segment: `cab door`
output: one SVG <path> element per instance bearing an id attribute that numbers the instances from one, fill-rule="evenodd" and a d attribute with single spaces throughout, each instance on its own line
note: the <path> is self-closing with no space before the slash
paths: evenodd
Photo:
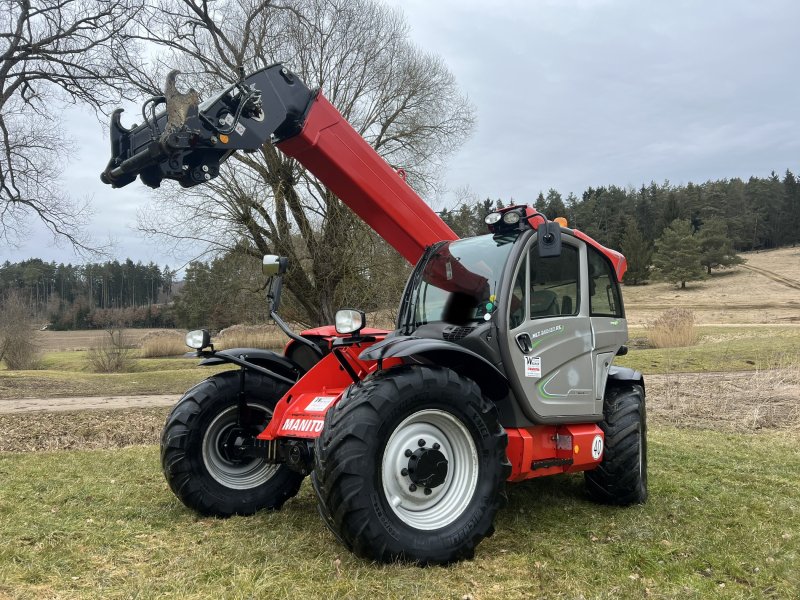
<path id="1" fill-rule="evenodd" d="M 622 298 L 613 267 L 596 249 L 587 245 L 588 283 L 589 310 L 593 336 L 593 359 L 595 366 L 595 398 L 598 408 L 602 411 L 602 403 L 609 370 L 619 348 L 628 341 L 627 323 L 622 303 Z"/>
<path id="2" fill-rule="evenodd" d="M 597 412 L 593 358 L 593 343 L 592 326 L 584 291 L 587 285 L 586 272 L 586 244 L 565 234 L 562 238 L 562 251 L 559 257 L 540 258 L 535 239 L 520 261 L 513 279 L 508 306 L 508 334 L 504 343 L 506 348 L 506 370 L 514 392 L 527 416 L 536 421 L 556 421 L 561 417 L 595 416 Z"/>

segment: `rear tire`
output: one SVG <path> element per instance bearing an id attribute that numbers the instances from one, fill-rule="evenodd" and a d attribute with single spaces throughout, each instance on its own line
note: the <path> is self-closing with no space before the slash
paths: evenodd
<path id="1" fill-rule="evenodd" d="M 167 419 L 161 441 L 161 459 L 163 472 L 172 491 L 188 507 L 204 515 L 226 517 L 233 515 L 250 515 L 261 509 L 278 509 L 298 492 L 303 476 L 283 465 L 272 465 L 260 459 L 236 459 L 227 452 L 225 441 L 237 425 L 239 382 L 239 372 L 230 372 L 211 377 L 189 390 L 173 409 Z M 287 391 L 288 387 L 258 373 L 248 372 L 245 376 L 245 396 L 248 409 L 245 421 L 246 433 L 255 435 L 261 432 L 270 421 L 275 404 Z"/>
<path id="2" fill-rule="evenodd" d="M 605 435 L 603 459 L 598 467 L 593 470 L 585 472 L 585 483 L 590 498 L 596 502 L 621 506 L 645 502 L 648 496 L 647 479 L 646 409 L 644 390 L 640 385 L 613 386 L 607 389 L 604 404 L 604 421 L 599 424 Z"/>
<path id="3" fill-rule="evenodd" d="M 495 405 L 485 399 L 477 385 L 448 369 L 417 366 L 401 366 L 375 375 L 349 388 L 340 402 L 326 414 L 324 431 L 316 443 L 315 488 L 319 498 L 321 515 L 343 544 L 360 557 L 386 562 L 403 559 L 421 564 L 442 564 L 472 557 L 479 541 L 492 534 L 495 514 L 504 502 L 504 483 L 511 469 L 505 454 L 507 436 L 498 422 Z"/>

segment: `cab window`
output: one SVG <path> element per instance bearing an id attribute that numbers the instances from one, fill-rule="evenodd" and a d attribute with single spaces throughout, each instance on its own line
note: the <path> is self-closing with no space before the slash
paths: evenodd
<path id="1" fill-rule="evenodd" d="M 589 284 L 590 302 L 590 316 L 623 317 L 623 312 L 619 287 L 611 265 L 595 248 L 588 247 Z"/>
<path id="2" fill-rule="evenodd" d="M 579 311 L 579 254 L 577 248 L 564 243 L 560 257 L 540 258 L 538 250 L 538 246 L 534 246 L 529 253 L 530 277 L 529 304 L 529 319 L 535 319 L 556 316 L 576 315 Z"/>

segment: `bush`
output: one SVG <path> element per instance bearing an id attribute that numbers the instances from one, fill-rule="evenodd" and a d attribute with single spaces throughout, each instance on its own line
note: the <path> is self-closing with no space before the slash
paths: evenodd
<path id="1" fill-rule="evenodd" d="M 697 342 L 697 335 L 694 320 L 694 314 L 691 310 L 680 308 L 674 308 L 666 311 L 647 325 L 647 334 L 653 348 L 670 348 L 692 346 Z"/>
<path id="2" fill-rule="evenodd" d="M 140 349 L 140 356 L 143 358 L 148 358 L 174 356 L 178 356 L 182 355 L 190 350 L 185 344 L 185 336 L 183 332 L 176 330 L 163 330 L 148 333 L 142 339 L 139 345 Z"/>
<path id="3" fill-rule="evenodd" d="M 131 355 L 131 347 L 128 343 L 121 329 L 106 330 L 108 335 L 88 351 L 87 357 L 94 372 L 108 373 L 129 372 L 134 368 L 134 362 Z"/>
<path id="4" fill-rule="evenodd" d="M 36 342 L 36 328 L 29 309 L 19 293 L 11 292 L 0 302 L 0 361 L 5 362 L 7 368 L 11 370 L 27 370 L 37 368 L 41 356 L 39 347 Z"/>

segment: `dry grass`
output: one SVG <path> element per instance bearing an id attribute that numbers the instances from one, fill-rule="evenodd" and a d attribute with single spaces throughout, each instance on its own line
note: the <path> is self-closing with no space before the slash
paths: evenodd
<path id="1" fill-rule="evenodd" d="M 671 284 L 654 282 L 643 286 L 624 286 L 623 293 L 628 324 L 634 326 L 644 325 L 669 308 L 681 307 L 693 310 L 698 324 L 781 323 L 800 323 L 800 291 L 793 282 L 800 284 L 800 247 L 741 254 L 747 261 L 746 265 L 723 271 L 714 272 L 709 278 L 703 281 L 689 283 L 686 290 L 676 290 Z M 774 279 L 775 274 L 783 279 L 783 283 Z M 746 267 L 753 267 L 761 271 L 755 271 Z"/>
<path id="2" fill-rule="evenodd" d="M 651 345 L 655 348 L 674 348 L 692 346 L 697 342 L 697 333 L 695 327 L 695 317 L 693 311 L 682 308 L 675 308 L 664 312 L 647 326 L 647 334 Z"/>
<path id="3" fill-rule="evenodd" d="M 0 414 L 0 430 L 3 434 L 0 438 L 0 452 L 28 452 L 50 450 L 117 448 L 133 445 L 157 445 L 167 415 L 171 407 L 145 408 L 113 410 L 90 410 L 46 413 L 40 412 Z"/>
<path id="4" fill-rule="evenodd" d="M 733 373 L 690 373 L 663 375 L 648 375 L 646 379 L 648 402 L 648 418 L 653 422 L 686 428 L 711 429 L 720 431 L 749 432 L 764 430 L 796 430 L 800 425 L 800 405 L 797 400 L 800 395 L 800 366 L 796 363 L 779 369 Z"/>
<path id="5" fill-rule="evenodd" d="M 279 349 L 283 347 L 287 340 L 286 336 L 276 325 L 234 325 L 220 331 L 220 333 L 212 339 L 216 348 L 220 349 L 241 347 L 246 348 Z"/>
<path id="6" fill-rule="evenodd" d="M 140 355 L 143 358 L 153 358 L 175 356 L 181 356 L 189 350 L 185 344 L 185 335 L 182 331 L 174 330 L 156 330 L 148 333 L 139 341 Z"/>
<path id="7" fill-rule="evenodd" d="M 38 332 L 37 341 L 44 352 L 87 350 L 97 344 L 107 333 L 101 329 L 94 330 L 56 331 L 49 330 Z M 164 331 L 162 329 L 148 328 L 127 328 L 122 331 L 131 344 L 137 345 L 142 338 L 152 332 Z"/>

